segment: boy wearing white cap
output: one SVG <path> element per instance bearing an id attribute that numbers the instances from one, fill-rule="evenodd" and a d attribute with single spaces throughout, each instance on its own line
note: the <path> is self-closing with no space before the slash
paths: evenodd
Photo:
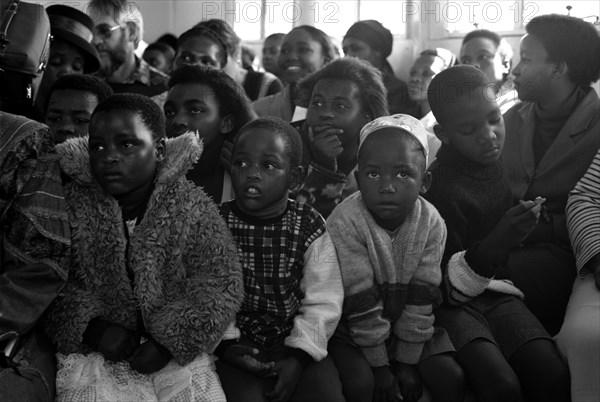
<path id="1" fill-rule="evenodd" d="M 361 393 L 367 397 L 369 385 L 364 376 L 372 372 L 373 399 L 379 401 L 393 401 L 401 395 L 404 401 L 417 401 L 423 393 L 423 382 L 432 393 L 434 400 L 462 401 L 464 394 L 464 380 L 462 371 L 451 355 L 454 349 L 444 331 L 434 328 L 433 307 L 442 299 L 439 287 L 442 278 L 440 264 L 446 237 L 446 227 L 437 210 L 421 196 L 429 187 L 431 176 L 426 170 L 428 152 L 427 133 L 419 121 L 408 115 L 397 114 L 378 118 L 364 126 L 360 134 L 356 179 L 359 191 L 346 199 L 334 210 L 327 222 L 341 267 L 345 293 L 343 317 L 330 350 L 340 372 L 346 397 L 351 400 Z M 372 369 L 364 371 L 365 363 Z"/>

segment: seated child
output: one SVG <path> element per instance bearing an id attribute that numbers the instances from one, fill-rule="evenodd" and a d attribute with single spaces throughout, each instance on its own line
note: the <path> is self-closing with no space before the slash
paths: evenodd
<path id="1" fill-rule="evenodd" d="M 44 122 L 51 130 L 57 144 L 73 137 L 80 137 L 88 135 L 88 129 L 91 116 L 96 106 L 105 99 L 113 94 L 112 88 L 103 80 L 95 76 L 79 74 L 69 74 L 61 77 L 55 81 L 50 90 L 44 118 Z"/>
<path id="2" fill-rule="evenodd" d="M 428 99 L 437 124 L 433 127 L 442 144 L 435 163 L 431 166 L 432 184 L 426 198 L 435 205 L 446 222 L 448 233 L 442 264 L 444 275 L 445 305 L 436 311 L 436 323 L 445 328 L 457 350 L 456 358 L 465 371 L 470 387 L 478 401 L 516 401 L 521 399 L 521 394 L 529 401 L 569 401 L 569 371 L 547 331 L 522 301 L 522 293 L 511 282 L 494 279 L 498 269 L 507 264 L 511 250 L 518 248 L 537 223 L 544 199 L 523 201 L 513 207 L 511 193 L 502 167 L 501 156 L 505 135 L 503 117 L 497 103 L 493 87 L 482 71 L 472 66 L 455 66 L 435 76 L 429 88 Z"/>
<path id="3" fill-rule="evenodd" d="M 356 191 L 356 185 L 351 171 L 355 169 L 357 164 L 356 154 L 360 129 L 368 122 L 378 117 L 388 115 L 387 94 L 379 71 L 368 62 L 355 58 L 344 58 L 335 60 L 308 77 L 299 84 L 300 96 L 299 105 L 308 108 L 306 120 L 301 130 L 304 145 L 303 162 L 307 175 L 301 187 L 310 204 L 326 218 L 342 199 Z"/>
<path id="4" fill-rule="evenodd" d="M 201 145 L 192 133 L 165 142 L 164 119 L 159 107 L 149 98 L 132 94 L 120 94 L 108 98 L 97 107 L 91 119 L 89 142 L 87 138 L 76 138 L 59 145 L 62 169 L 71 179 L 66 186 L 66 198 L 72 230 L 72 252 L 67 285 L 50 309 L 46 328 L 58 351 L 57 393 L 59 400 L 81 400 L 84 396 L 96 400 L 225 400 L 209 353 L 220 340 L 227 326 L 234 318 L 243 298 L 242 275 L 235 244 L 216 207 L 203 191 L 184 178 L 185 174 L 202 152 Z"/>
<path id="5" fill-rule="evenodd" d="M 220 161 L 222 149 L 226 141 L 231 141 L 241 127 L 256 117 L 243 90 L 235 81 L 222 71 L 203 66 L 185 65 L 172 72 L 169 84 L 169 90 L 164 107 L 167 137 L 173 138 L 189 131 L 195 131 L 202 140 L 204 149 L 202 157 L 187 174 L 188 178 L 201 187 L 217 203 L 231 200 L 233 196 L 230 177 L 226 166 Z"/>
<path id="6" fill-rule="evenodd" d="M 245 297 L 236 322 L 242 334 L 239 342 L 223 341 L 215 353 L 222 359 L 217 362 L 217 369 L 228 401 L 343 401 L 338 374 L 331 360 L 327 357 L 327 342 L 340 319 L 343 297 L 342 281 L 335 252 L 323 218 L 311 206 L 288 199 L 289 189 L 301 180 L 301 140 L 297 131 L 287 123 L 277 118 L 261 118 L 245 125 L 237 135 L 234 144 L 232 163 L 232 179 L 236 196 L 235 200 L 222 204 L 221 211 L 241 250 L 244 277 Z"/>
<path id="7" fill-rule="evenodd" d="M 421 197 L 429 187 L 431 176 L 426 170 L 428 151 L 427 132 L 418 120 L 408 115 L 398 114 L 378 118 L 362 127 L 358 149 L 358 169 L 355 174 L 359 191 L 345 199 L 332 213 L 327 222 L 341 267 L 345 294 L 343 318 L 330 344 L 330 352 L 340 373 L 346 398 L 351 401 L 387 401 L 417 401 L 423 393 L 422 382 L 429 389 L 435 401 L 463 401 L 465 389 L 462 371 L 452 357 L 453 347 L 444 331 L 434 327 L 433 307 L 439 302 L 441 277 L 440 262 L 447 231 L 444 222 L 435 208 Z"/>

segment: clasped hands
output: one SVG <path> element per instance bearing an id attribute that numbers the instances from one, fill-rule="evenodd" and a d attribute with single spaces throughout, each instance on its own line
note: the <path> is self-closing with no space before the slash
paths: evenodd
<path id="1" fill-rule="evenodd" d="M 288 357 L 279 361 L 263 362 L 258 359 L 259 354 L 259 350 L 253 347 L 241 344 L 235 344 L 228 347 L 223 353 L 223 360 L 243 370 L 265 378 L 278 377 L 273 390 L 266 393 L 266 397 L 273 402 L 285 402 L 291 397 L 296 388 L 303 370 L 302 366 L 296 358 L 292 357 Z"/>
<path id="2" fill-rule="evenodd" d="M 144 374 L 148 374 L 153 373 L 165 367 L 172 357 L 168 350 L 153 339 L 149 339 L 140 345 L 141 336 L 115 323 L 109 323 L 104 325 L 102 330 L 96 337 L 96 341 L 91 344 L 92 348 L 101 353 L 110 361 L 127 361 L 132 369 Z"/>

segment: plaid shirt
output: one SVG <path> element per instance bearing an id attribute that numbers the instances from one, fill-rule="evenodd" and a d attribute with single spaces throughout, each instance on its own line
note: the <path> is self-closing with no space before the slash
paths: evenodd
<path id="1" fill-rule="evenodd" d="M 221 205 L 221 212 L 237 243 L 242 257 L 245 297 L 240 311 L 237 316 L 237 325 L 241 331 L 242 335 L 261 345 L 271 344 L 281 342 L 289 335 L 302 300 L 304 296 L 300 288 L 300 282 L 303 276 L 305 254 L 311 244 L 326 233 L 325 222 L 318 212 L 310 206 L 289 200 L 287 208 L 283 215 L 274 219 L 262 220 L 245 215 L 237 208 L 234 200 Z"/>

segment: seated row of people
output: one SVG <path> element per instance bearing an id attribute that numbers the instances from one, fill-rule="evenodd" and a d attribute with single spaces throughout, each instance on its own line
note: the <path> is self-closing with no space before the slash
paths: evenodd
<path id="1" fill-rule="evenodd" d="M 298 83 L 295 105 L 306 105 L 306 119 L 298 124 L 298 131 L 283 121 L 270 118 L 256 120 L 240 85 L 220 71 L 186 65 L 173 74 L 163 113 L 148 97 L 129 95 L 112 96 L 85 80 L 53 88 L 50 104 L 73 102 L 74 88 L 91 102 L 89 137 L 69 140 L 58 146 L 73 249 L 68 258 L 69 280 L 49 311 L 45 328 L 59 351 L 58 397 L 78 399 L 90 391 L 111 398 L 238 400 L 245 395 L 276 400 L 367 400 L 420 399 L 424 384 L 435 400 L 462 400 L 468 387 L 481 401 L 490 399 L 569 400 L 569 372 L 550 337 L 559 330 L 573 277 L 568 268 L 575 263 L 566 235 L 565 208 L 567 194 L 586 171 L 598 147 L 598 96 L 589 87 L 600 68 L 598 56 L 579 66 L 550 33 L 559 22 L 562 37 L 583 36 L 592 44 L 598 41 L 575 19 L 547 15 L 533 20 L 521 45 L 522 61 L 515 69 L 518 95 L 527 102 L 510 110 L 503 118 L 488 76 L 473 67 L 450 67 L 433 78 L 426 95 L 436 121 L 432 128 L 442 144 L 437 161 L 426 171 L 430 148 L 423 125 L 406 115 L 387 117 L 386 91 L 374 66 L 354 59 L 335 60 Z M 547 121 L 550 114 L 561 121 L 545 125 L 530 122 Z M 215 370 L 211 355 L 215 348 L 219 361 Z M 80 377 L 83 367 L 96 375 Z M 531 146 L 522 146 L 522 137 L 531 139 Z M 219 217 L 213 201 L 221 204 Z"/>

